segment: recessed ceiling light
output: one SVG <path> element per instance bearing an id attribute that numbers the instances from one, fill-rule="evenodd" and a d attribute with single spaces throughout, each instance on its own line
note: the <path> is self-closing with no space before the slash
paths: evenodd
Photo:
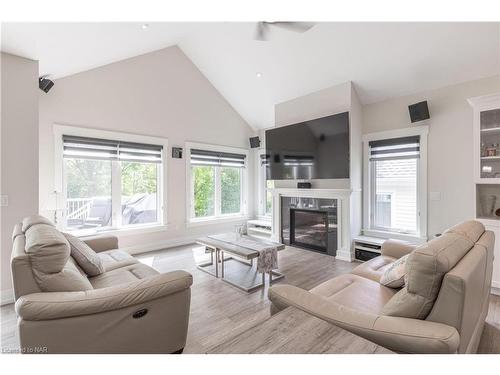
<path id="1" fill-rule="evenodd" d="M 256 75 L 257 78 L 261 78 L 262 77 L 262 73 L 261 72 L 257 72 Z"/>
<path id="2" fill-rule="evenodd" d="M 142 24 L 141 27 L 143 30 L 147 29 L 149 26 L 149 24 L 145 23 L 146 24 Z"/>

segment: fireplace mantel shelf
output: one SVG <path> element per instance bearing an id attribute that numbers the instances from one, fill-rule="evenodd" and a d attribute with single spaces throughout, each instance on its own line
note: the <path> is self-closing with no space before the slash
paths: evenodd
<path id="1" fill-rule="evenodd" d="M 286 196 L 287 195 L 291 196 L 310 197 L 338 197 L 340 196 L 345 197 L 350 195 L 354 190 L 348 189 L 309 189 L 287 188 L 273 188 L 275 189 L 270 189 L 273 194 Z"/>

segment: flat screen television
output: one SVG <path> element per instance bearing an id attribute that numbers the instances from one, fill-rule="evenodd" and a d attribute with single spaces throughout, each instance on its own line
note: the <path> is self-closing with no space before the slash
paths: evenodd
<path id="1" fill-rule="evenodd" d="M 265 135 L 266 154 L 264 162 L 266 166 L 266 178 L 270 180 L 287 180 L 340 179 L 349 178 L 349 112 L 338 114 L 272 129 L 266 130 Z"/>

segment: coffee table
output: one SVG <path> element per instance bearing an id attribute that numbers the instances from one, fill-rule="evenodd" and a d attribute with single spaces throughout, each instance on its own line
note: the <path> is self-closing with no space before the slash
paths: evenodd
<path id="1" fill-rule="evenodd" d="M 198 269 L 208 273 L 216 277 L 220 276 L 221 280 L 242 290 L 249 293 L 265 287 L 265 278 L 266 274 L 262 272 L 262 281 L 252 285 L 244 285 L 234 280 L 227 278 L 225 272 L 225 262 L 232 260 L 237 261 L 251 268 L 254 268 L 254 261 L 259 255 L 259 251 L 239 245 L 239 241 L 237 235 L 232 242 L 223 241 L 207 236 L 196 240 L 197 243 L 205 247 L 211 258 L 210 262 L 197 265 Z M 264 240 L 254 236 L 244 235 L 243 238 L 247 241 L 252 241 L 262 246 L 267 244 L 275 246 L 278 251 L 285 250 L 285 245 Z M 268 273 L 269 285 L 273 282 L 284 277 L 283 274 L 275 270 Z M 215 272 L 210 271 L 211 266 L 215 268 Z M 220 273 L 219 270 L 219 263 L 220 265 Z"/>

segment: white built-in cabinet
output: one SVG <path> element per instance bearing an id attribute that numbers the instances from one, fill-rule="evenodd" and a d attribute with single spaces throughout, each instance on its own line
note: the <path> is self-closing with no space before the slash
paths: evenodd
<path id="1" fill-rule="evenodd" d="M 476 218 L 484 224 L 487 230 L 493 231 L 495 235 L 494 261 L 492 285 L 494 294 L 500 294 L 500 93 L 468 99 L 474 111 L 473 130 L 473 138 L 474 144 L 473 148 L 474 168 L 474 197 Z"/>

